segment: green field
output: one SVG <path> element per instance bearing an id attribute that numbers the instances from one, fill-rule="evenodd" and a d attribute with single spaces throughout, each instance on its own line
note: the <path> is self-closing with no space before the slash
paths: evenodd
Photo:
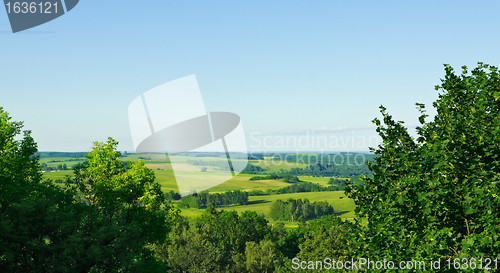
<path id="1" fill-rule="evenodd" d="M 231 179 L 208 190 L 212 193 L 238 190 L 245 191 L 255 190 L 278 189 L 291 185 L 290 183 L 286 183 L 279 180 L 263 180 L 249 181 L 249 179 L 256 175 L 246 174 L 239 174 Z M 174 174 L 172 170 L 155 170 L 156 181 L 160 184 L 164 192 L 172 190 L 178 192 Z M 60 179 L 64 179 L 65 175 L 69 175 L 72 176 L 73 172 L 68 170 L 66 171 L 48 172 L 44 173 L 44 178 L 54 179 L 52 180 Z"/>
<path id="2" fill-rule="evenodd" d="M 345 197 L 344 192 L 338 191 L 334 192 L 319 192 L 297 193 L 260 196 L 249 196 L 249 203 L 245 205 L 227 207 L 221 208 L 225 210 L 235 210 L 238 212 L 242 212 L 248 210 L 255 211 L 260 214 L 264 214 L 267 218 L 272 205 L 277 199 L 286 200 L 290 198 L 297 199 L 308 199 L 312 202 L 317 201 L 327 201 L 334 209 L 339 217 L 345 219 L 352 219 L 354 216 L 354 212 L 355 206 L 354 201 Z M 181 209 L 181 215 L 192 217 L 200 216 L 204 210 L 202 209 L 193 209 Z M 298 224 L 291 224 L 288 226 L 295 226 Z M 271 223 L 275 223 L 275 221 L 270 221 Z"/>
<path id="3" fill-rule="evenodd" d="M 78 158 L 78 160 L 75 160 L 75 158 L 63 157 L 52 157 L 48 158 L 44 158 L 40 159 L 40 163 L 46 163 L 48 167 L 57 168 L 58 165 L 61 165 L 66 164 L 68 169 L 71 169 L 72 166 L 84 161 L 84 158 Z M 55 162 L 49 162 L 51 161 L 57 161 Z"/>
<path id="4" fill-rule="evenodd" d="M 341 218 L 350 219 L 354 216 L 354 210 L 355 206 L 353 201 L 345 197 L 343 191 L 335 192 L 313 192 L 258 196 L 250 196 L 248 205 L 226 207 L 222 209 L 229 210 L 235 210 L 239 212 L 250 210 L 255 211 L 260 214 L 268 215 L 271 205 L 278 199 L 285 200 L 290 198 L 299 199 L 308 199 L 312 202 L 317 201 L 328 201 Z M 257 175 L 249 174 L 240 174 L 223 183 L 209 189 L 210 193 L 219 193 L 237 190 L 244 191 L 273 189 L 274 190 L 289 186 L 292 183 L 286 183 L 280 180 L 259 180 L 251 181 L 248 179 Z M 154 170 L 157 182 L 161 185 L 162 190 L 165 192 L 172 190 L 178 193 L 177 184 L 169 160 L 165 155 L 155 154 L 140 155 L 140 157 L 149 159 L 142 159 L 148 167 Z M 254 160 L 250 161 L 254 164 L 265 168 L 266 172 L 280 172 L 280 170 L 287 170 L 298 167 L 303 168 L 307 166 L 300 164 L 292 164 L 284 162 L 277 162 L 271 161 L 271 158 L 267 158 L 259 162 Z M 201 165 L 192 165 L 187 162 L 189 160 L 214 161 L 225 160 L 224 158 L 206 157 L 177 156 L 171 160 L 183 164 L 181 165 L 187 168 L 201 169 Z M 55 180 L 64 180 L 66 175 L 73 176 L 73 170 L 46 172 L 43 174 L 44 178 Z M 299 180 L 316 183 L 327 187 L 329 178 L 325 177 L 299 176 Z M 60 164 L 67 163 L 69 168 L 70 163 L 78 163 L 78 161 L 65 161 L 72 158 L 57 158 L 45 158 L 40 161 L 49 164 Z M 203 213 L 204 209 L 181 209 L 181 215 L 192 217 L 198 216 Z M 128 155 L 122 159 L 135 161 L 139 159 L 139 155 Z M 218 173 L 217 167 L 207 166 L 208 172 Z M 286 223 L 286 227 L 295 227 L 298 223 Z M 62 162 L 49 163 L 47 161 L 60 161 Z M 271 220 L 270 223 L 276 223 Z"/>
<path id="5" fill-rule="evenodd" d="M 298 176 L 298 178 L 302 181 L 310 182 L 319 184 L 326 187 L 329 186 L 328 182 L 330 178 L 325 177 L 321 177 L 303 176 Z M 347 178 L 335 178 L 338 179 L 343 179 L 347 181 L 349 179 Z"/>
<path id="6" fill-rule="evenodd" d="M 44 180 L 45 179 L 60 180 L 64 180 L 65 176 L 68 175 L 72 177 L 73 175 L 73 171 L 71 170 L 67 170 L 63 171 L 57 171 L 47 172 L 43 173 Z"/>
<path id="7" fill-rule="evenodd" d="M 130 160 L 133 161 L 137 161 L 141 158 L 138 157 L 148 158 L 152 158 L 150 160 L 146 160 L 142 159 L 145 161 L 159 161 L 164 162 L 168 161 L 168 157 L 164 154 L 127 154 L 125 155 L 121 154 L 123 155 L 122 160 L 126 161 Z"/>
<path id="8" fill-rule="evenodd" d="M 290 170 L 293 168 L 303 168 L 307 167 L 307 165 L 299 163 L 294 163 L 286 162 L 285 160 L 275 159 L 274 159 L 270 157 L 265 157 L 264 160 L 254 160 L 250 161 L 255 165 L 260 167 L 264 169 L 268 172 L 279 172 L 282 170 Z"/>

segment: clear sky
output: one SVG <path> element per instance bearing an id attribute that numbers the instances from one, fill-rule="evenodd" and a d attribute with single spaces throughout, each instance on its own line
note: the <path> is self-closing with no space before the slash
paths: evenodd
<path id="1" fill-rule="evenodd" d="M 500 2 L 496 1 L 150 1 L 95 1 L 83 0 L 65 16 L 26 31 L 12 35 L 6 11 L 0 10 L 0 104 L 16 120 L 24 120 L 26 129 L 31 129 L 41 151 L 88 151 L 93 141 L 104 141 L 110 135 L 120 142 L 119 150 L 133 151 L 127 113 L 128 105 L 139 95 L 161 84 L 192 74 L 196 75 L 207 111 L 232 111 L 241 117 L 250 150 L 265 150 L 256 144 L 267 135 L 271 151 L 281 136 L 326 133 L 340 137 L 346 143 L 346 137 L 369 137 L 377 134 L 370 120 L 379 116 L 378 106 L 383 104 L 396 119 L 417 125 L 416 102 L 425 103 L 432 115 L 432 103 L 438 95 L 434 87 L 444 75 L 443 63 L 449 63 L 458 70 L 463 64 L 473 68 L 479 60 L 500 67 L 500 21 L 498 17 Z M 368 150 L 358 143 L 349 150 Z M 346 150 L 346 145 L 330 150 Z M 304 150 L 314 150 L 315 146 L 307 146 Z M 289 146 L 279 149 L 296 150 Z"/>

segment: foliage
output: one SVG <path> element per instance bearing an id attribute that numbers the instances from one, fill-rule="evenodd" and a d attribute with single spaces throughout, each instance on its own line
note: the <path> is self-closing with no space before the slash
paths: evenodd
<path id="1" fill-rule="evenodd" d="M 241 172 L 243 174 L 256 174 L 261 173 L 265 170 L 264 169 L 258 166 L 252 164 L 248 164 Z"/>
<path id="2" fill-rule="evenodd" d="M 346 181 L 347 180 L 343 179 L 330 178 L 328 182 L 327 182 L 328 184 L 333 186 L 339 190 L 344 190 L 346 185 Z M 356 184 L 361 184 L 361 182 L 357 176 L 354 176 L 350 178 L 348 182 Z"/>
<path id="3" fill-rule="evenodd" d="M 305 183 L 296 184 L 285 187 L 277 190 L 273 190 L 273 193 L 278 194 L 294 193 L 305 192 L 312 192 L 331 191 L 335 191 L 339 188 L 334 186 L 324 187 L 316 183 L 309 182 L 305 182 Z"/>
<path id="4" fill-rule="evenodd" d="M 327 257 L 338 260 L 347 260 L 350 256 L 352 251 L 349 245 L 351 230 L 351 223 L 343 221 L 339 218 L 333 215 L 329 215 L 320 218 L 316 221 L 311 222 L 305 235 L 303 241 L 299 246 L 300 250 L 297 257 L 303 260 L 322 260 Z"/>
<path id="5" fill-rule="evenodd" d="M 179 193 L 175 192 L 172 190 L 168 191 L 170 192 L 165 193 L 165 199 L 168 200 L 172 201 L 175 200 L 179 200 L 181 199 L 181 195 Z"/>
<path id="6" fill-rule="evenodd" d="M 401 121 L 395 122 L 381 105 L 382 121 L 375 119 L 377 130 L 383 141 L 374 152 L 377 156 L 374 164 L 369 164 L 374 178 L 366 178 L 363 185 L 347 187 L 346 193 L 355 200 L 357 218 L 369 220 L 366 226 L 358 225 L 355 233 L 359 256 L 368 255 L 374 259 L 385 258 L 396 260 L 420 260 L 458 258 L 497 258 L 500 254 L 500 190 L 498 181 L 500 172 L 500 76 L 497 68 L 480 63 L 469 75 L 465 66 L 461 75 L 456 75 L 451 66 L 445 65 L 446 74 L 440 86 L 436 86 L 436 90 L 440 90 L 439 99 L 433 103 L 437 113 L 433 120 L 427 123 L 424 105 L 417 104 L 421 126 L 417 127 L 417 140 L 413 139 Z"/>
<path id="7" fill-rule="evenodd" d="M 274 173 L 266 176 L 256 176 L 252 177 L 249 179 L 250 181 L 263 180 L 272 180 L 283 179 L 283 183 L 284 182 L 290 183 L 301 182 L 298 178 L 297 176 L 293 176 L 285 174 L 278 174 Z"/>
<path id="8" fill-rule="evenodd" d="M 284 221 L 289 221 L 308 220 L 326 215 L 330 215 L 334 213 L 334 209 L 325 201 L 319 201 L 310 203 L 308 199 L 303 200 L 301 199 L 293 199 L 291 198 L 286 201 L 276 200 L 271 207 L 270 214 L 271 218 L 275 220 Z"/>
<path id="9" fill-rule="evenodd" d="M 30 195 L 41 180 L 41 176 L 39 169 L 38 159 L 34 155 L 37 150 L 37 146 L 31 135 L 31 131 L 25 131 L 21 140 L 14 139 L 21 133 L 23 124 L 20 122 L 12 121 L 10 116 L 0 106 L 0 203 L 1 209 L 8 207 L 11 202 L 18 202 Z"/>
<path id="10" fill-rule="evenodd" d="M 77 159 L 80 158 L 84 158 L 86 157 L 88 153 L 86 152 L 36 152 L 35 155 L 39 157 L 41 159 L 45 158 L 62 157 L 68 157 Z"/>
<path id="11" fill-rule="evenodd" d="M 164 261 L 170 272 L 245 272 L 247 267 L 246 250 L 248 246 L 246 242 L 253 242 L 258 243 L 267 238 L 273 238 L 271 228 L 265 218 L 252 211 L 247 211 L 239 215 L 234 211 L 217 210 L 210 205 L 202 216 L 194 219 L 189 219 L 178 217 L 169 236 L 169 242 L 155 247 L 158 258 Z M 264 259 L 270 253 L 265 251 L 269 248 L 264 246 L 264 251 L 249 250 L 251 259 Z"/>
<path id="12" fill-rule="evenodd" d="M 120 160 L 120 152 L 116 151 L 118 143 L 110 137 L 106 143 L 95 142 L 92 151 L 87 155 L 87 160 L 75 170 L 75 177 L 73 181 L 68 179 L 66 187 L 74 190 L 80 201 L 88 205 L 89 220 L 83 223 L 79 237 L 81 249 L 88 253 L 87 262 L 88 269 L 96 267 L 106 271 L 109 266 L 109 260 L 113 260 L 118 265 L 122 264 L 126 267 L 130 265 L 134 266 L 140 262 L 154 263 L 152 252 L 144 246 L 152 243 L 164 241 L 168 231 L 168 222 L 175 214 L 171 207 L 165 204 L 165 199 L 158 183 L 154 182 L 154 172 L 146 167 L 142 161 L 127 164 L 127 168 Z M 98 234 L 96 238 L 92 237 Z"/>
<path id="13" fill-rule="evenodd" d="M 177 205 L 181 208 L 199 208 L 206 207 L 210 204 L 215 207 L 227 206 L 235 204 L 239 205 L 243 205 L 247 204 L 248 200 L 248 193 L 240 191 L 228 191 L 224 193 L 215 193 L 211 194 L 207 192 L 203 192 L 196 194 L 186 196 L 185 195 Z"/>
<path id="14" fill-rule="evenodd" d="M 264 195 L 283 194 L 291 193 L 310 192 L 336 191 L 344 190 L 343 180 L 338 180 L 343 182 L 339 185 L 333 185 L 326 187 L 324 187 L 317 183 L 308 182 L 304 182 L 295 184 L 282 188 L 275 190 L 269 189 L 265 191 L 259 190 L 252 190 L 248 192 L 248 196 L 260 196 Z"/>
<path id="15" fill-rule="evenodd" d="M 278 254 L 274 243 L 271 240 L 267 239 L 259 242 L 250 241 L 246 243 L 246 248 L 245 252 L 246 258 L 246 265 L 248 272 L 274 272 L 274 267 L 278 262 L 279 254 Z"/>
<path id="16" fill-rule="evenodd" d="M 308 164 L 307 168 L 304 169 L 300 168 L 293 168 L 288 173 L 292 175 L 322 176 L 325 177 L 347 177 L 364 175 L 369 177 L 371 173 L 366 164 L 368 162 L 372 162 L 374 155 L 361 153 L 354 154 L 348 153 L 326 154 L 288 154 L 279 156 L 281 159 L 285 159 L 288 164 L 293 163 L 297 163 Z"/>
<path id="17" fill-rule="evenodd" d="M 117 143 L 111 139 L 106 144 L 96 143 L 86 162 L 76 170 L 75 180 L 66 179 L 65 187 L 57 186 L 50 181 L 42 181 L 36 145 L 28 130 L 20 140 L 16 140 L 16 136 L 20 134 L 22 123 L 13 121 L 0 107 L 0 271 L 5 272 L 147 272 L 162 271 L 162 264 L 155 260 L 152 251 L 146 247 L 153 243 L 164 240 L 168 229 L 168 222 L 175 214 L 170 207 L 163 204 L 164 200 L 163 195 L 151 172 L 140 163 L 134 164 L 127 170 L 117 159 L 119 155 L 115 150 Z"/>
<path id="18" fill-rule="evenodd" d="M 344 261 L 350 260 L 353 250 L 351 245 L 352 237 L 352 223 L 343 221 L 339 218 L 333 215 L 328 216 L 324 216 L 308 224 L 288 232 L 288 244 L 283 244 L 281 250 L 285 245 L 287 249 L 295 249 L 284 260 L 284 266 L 279 266 L 275 272 L 309 272 L 310 270 L 293 269 L 295 264 L 291 261 L 324 261 L 326 258 Z M 330 272 L 338 272 L 343 270 L 334 269 Z M 349 272 L 356 272 L 356 270 L 349 270 Z M 325 268 L 328 266 L 323 264 Z"/>
<path id="19" fill-rule="evenodd" d="M 306 168 L 294 167 L 287 170 L 283 169 L 277 170 L 281 172 L 275 175 L 283 176 L 286 175 L 291 177 L 298 176 L 339 177 L 347 178 L 348 177 L 358 177 L 362 175 L 371 177 L 371 172 L 365 163 L 373 161 L 374 154 L 360 154 L 340 153 L 338 154 L 331 155 L 325 154 L 310 154 L 306 155 L 298 154 L 279 154 L 275 155 L 274 159 L 270 161 L 271 163 L 263 165 L 271 167 L 262 168 L 250 163 L 242 173 L 251 174 L 264 174 L 269 173 L 274 169 L 282 164 L 289 166 L 287 167 L 303 164 L 308 164 Z"/>

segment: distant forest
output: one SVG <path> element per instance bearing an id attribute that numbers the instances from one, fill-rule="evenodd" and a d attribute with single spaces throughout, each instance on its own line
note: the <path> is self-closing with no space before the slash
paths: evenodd
<path id="1" fill-rule="evenodd" d="M 202 192 L 182 197 L 177 205 L 181 208 L 202 208 L 206 207 L 210 204 L 214 207 L 219 207 L 233 205 L 243 205 L 247 204 L 248 200 L 248 193 L 240 191 L 229 191 L 224 193 L 215 193 L 211 194 L 207 192 Z"/>
<path id="2" fill-rule="evenodd" d="M 272 219 L 280 221 L 304 221 L 320 217 L 326 215 L 332 215 L 334 212 L 333 206 L 329 205 L 327 201 L 319 201 L 311 203 L 308 199 L 293 199 L 291 198 L 286 201 L 276 200 L 271 207 L 270 215 Z"/>
<path id="3" fill-rule="evenodd" d="M 40 159 L 46 158 L 59 157 L 64 157 L 81 158 L 85 158 L 88 154 L 88 152 L 36 152 L 35 154 L 37 157 L 38 155 Z"/>
<path id="4" fill-rule="evenodd" d="M 272 157 L 276 160 L 286 160 L 290 163 L 312 162 L 305 168 L 293 168 L 289 170 L 282 170 L 278 173 L 272 173 L 261 167 L 249 163 L 241 173 L 248 174 L 276 175 L 278 179 L 291 177 L 302 176 L 329 177 L 350 178 L 352 182 L 359 184 L 359 176 L 364 175 L 371 178 L 372 174 L 368 167 L 364 162 L 365 160 L 372 162 L 375 155 L 371 154 L 357 154 L 339 153 L 337 154 L 324 154 L 326 155 L 312 154 L 303 155 L 291 154 L 287 155 L 283 154 L 261 154 L 251 155 L 252 159 L 257 159 L 261 160 L 264 156 L 268 157 Z M 72 158 L 76 161 L 80 161 L 86 158 L 89 152 L 37 152 L 36 154 L 40 159 L 66 157 Z M 222 170 L 229 171 L 229 165 L 224 161 L 206 161 L 191 159 L 186 162 L 196 166 L 211 166 L 216 167 Z M 206 153 L 194 154 L 186 153 L 185 156 L 198 157 L 220 157 L 221 153 Z M 48 167 L 47 164 L 42 164 L 42 170 L 62 170 L 71 169 L 70 165 L 66 169 L 62 161 L 61 166 L 53 167 Z M 299 182 L 298 180 L 288 179 L 284 182 Z M 123 157 L 131 154 L 124 152 Z M 235 161 L 231 164 L 238 164 L 241 162 Z M 66 161 L 73 161 L 70 158 Z M 51 162 L 60 162 L 58 161 L 48 161 Z"/>

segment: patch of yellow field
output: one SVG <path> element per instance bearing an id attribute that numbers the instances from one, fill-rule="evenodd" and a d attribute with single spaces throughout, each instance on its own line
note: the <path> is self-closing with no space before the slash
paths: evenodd
<path id="1" fill-rule="evenodd" d="M 172 167 L 170 163 L 145 163 L 146 167 L 151 168 L 149 169 L 157 170 L 158 168 L 162 170 L 172 170 Z"/>

